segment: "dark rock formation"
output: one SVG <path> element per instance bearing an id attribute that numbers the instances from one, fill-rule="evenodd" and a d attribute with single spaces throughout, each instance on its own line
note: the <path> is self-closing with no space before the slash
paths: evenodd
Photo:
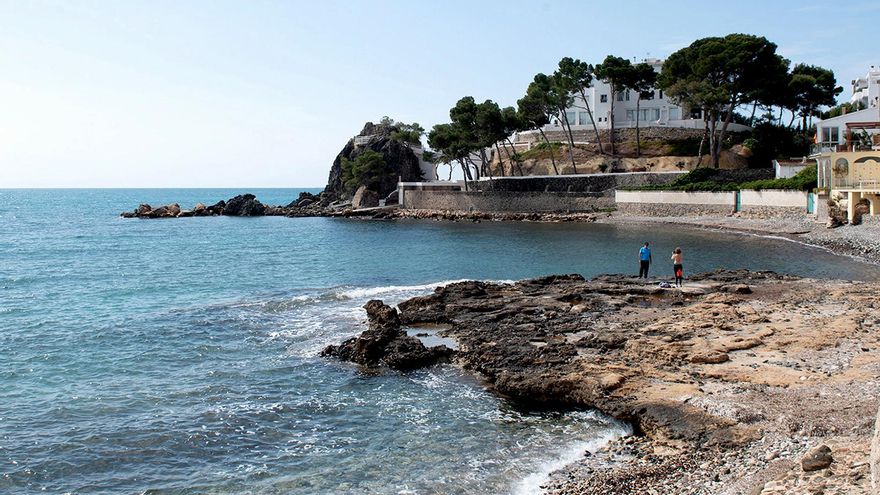
<path id="1" fill-rule="evenodd" d="M 343 158 L 353 160 L 366 151 L 371 150 L 382 154 L 391 172 L 378 187 L 376 192 L 380 198 L 386 196 L 396 189 L 398 179 L 405 181 L 417 181 L 422 179 L 418 158 L 408 145 L 400 141 L 391 139 L 391 134 L 398 129 L 393 125 L 374 124 L 369 121 L 356 137 L 349 140 L 335 159 L 330 170 L 329 179 L 325 191 L 332 200 L 349 198 L 351 193 L 347 192 L 343 187 L 341 163 Z M 355 144 L 356 138 L 364 138 L 365 143 Z"/>
<path id="2" fill-rule="evenodd" d="M 368 189 L 364 186 L 360 186 L 355 193 L 352 199 L 351 207 L 356 209 L 361 208 L 379 207 L 379 197 L 375 192 Z"/>
<path id="3" fill-rule="evenodd" d="M 329 346 L 322 351 L 322 356 L 332 356 L 367 366 L 375 366 L 384 365 L 394 369 L 407 370 L 428 366 L 447 359 L 452 355 L 453 351 L 445 346 L 426 348 L 418 338 L 409 336 L 401 328 L 401 322 L 397 310 L 378 300 L 371 300 L 364 306 L 369 320 L 369 328 L 359 336 L 345 341 L 340 346 Z"/>
<path id="4" fill-rule="evenodd" d="M 222 214 L 228 216 L 261 216 L 265 214 L 267 208 L 252 194 L 244 194 L 236 196 L 228 201 L 222 211 Z"/>

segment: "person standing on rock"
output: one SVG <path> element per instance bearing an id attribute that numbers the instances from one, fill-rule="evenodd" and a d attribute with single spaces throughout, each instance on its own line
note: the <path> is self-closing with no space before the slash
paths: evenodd
<path id="1" fill-rule="evenodd" d="M 639 261 L 640 263 L 639 278 L 643 278 L 641 277 L 644 276 L 644 278 L 648 278 L 648 273 L 649 267 L 652 261 L 652 256 L 651 251 L 649 247 L 649 243 L 645 242 L 643 247 L 639 250 Z"/>
<path id="2" fill-rule="evenodd" d="M 681 248 L 676 247 L 672 254 L 671 259 L 673 263 L 673 270 L 675 278 L 675 284 L 678 288 L 682 285 L 683 279 L 683 268 L 682 255 Z"/>

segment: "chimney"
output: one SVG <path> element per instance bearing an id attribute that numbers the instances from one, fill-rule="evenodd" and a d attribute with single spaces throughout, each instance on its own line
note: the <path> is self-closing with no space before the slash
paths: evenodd
<path id="1" fill-rule="evenodd" d="M 841 115 L 846 115 L 848 107 L 844 105 L 844 106 L 841 107 Z"/>

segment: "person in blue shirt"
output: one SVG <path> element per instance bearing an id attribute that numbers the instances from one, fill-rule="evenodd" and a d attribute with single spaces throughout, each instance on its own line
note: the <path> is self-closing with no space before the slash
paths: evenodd
<path id="1" fill-rule="evenodd" d="M 641 277 L 644 276 L 644 278 L 648 278 L 648 272 L 650 264 L 652 261 L 652 257 L 648 242 L 645 242 L 643 247 L 639 251 L 639 261 L 640 263 L 639 278 L 643 278 Z"/>

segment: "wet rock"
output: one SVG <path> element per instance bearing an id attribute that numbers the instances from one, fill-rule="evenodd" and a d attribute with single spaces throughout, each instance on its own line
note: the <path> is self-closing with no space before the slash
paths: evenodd
<path id="1" fill-rule="evenodd" d="M 824 469 L 830 466 L 833 460 L 831 449 L 826 445 L 820 445 L 810 450 L 801 460 L 801 464 L 804 471 L 809 472 Z"/>
<path id="2" fill-rule="evenodd" d="M 257 200 L 253 194 L 244 194 L 236 196 L 228 201 L 223 209 L 222 214 L 228 216 L 261 216 L 265 214 L 266 207 L 261 202 Z"/>
<path id="3" fill-rule="evenodd" d="M 369 322 L 369 328 L 359 336 L 345 341 L 339 346 L 329 346 L 322 351 L 322 356 L 330 356 L 368 366 L 384 365 L 394 369 L 407 370 L 429 366 L 441 361 L 448 360 L 454 351 L 445 346 L 426 348 L 418 338 L 409 336 L 401 328 L 401 322 L 397 310 L 378 300 L 371 300 L 365 306 Z"/>

